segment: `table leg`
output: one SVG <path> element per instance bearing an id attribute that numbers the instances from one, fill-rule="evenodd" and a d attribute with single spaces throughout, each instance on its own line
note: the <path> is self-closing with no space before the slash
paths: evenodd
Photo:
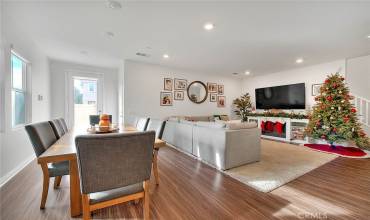
<path id="1" fill-rule="evenodd" d="M 82 214 L 82 197 L 80 189 L 80 183 L 78 169 L 77 161 L 75 158 L 74 160 L 70 160 L 70 207 L 71 217 L 76 217 Z"/>
<path id="2" fill-rule="evenodd" d="M 157 160 L 158 154 L 158 149 L 154 149 L 153 158 L 153 170 L 155 179 L 156 185 L 159 185 L 159 181 L 158 168 Z"/>

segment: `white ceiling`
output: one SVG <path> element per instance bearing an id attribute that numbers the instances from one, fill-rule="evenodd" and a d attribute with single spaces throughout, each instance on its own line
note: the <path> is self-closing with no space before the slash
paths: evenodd
<path id="1" fill-rule="evenodd" d="M 276 2 L 189 2 L 128 1 L 122 2 L 122 8 L 113 10 L 107 7 L 106 1 L 67 1 L 17 2 L 6 1 L 3 6 L 4 30 L 21 27 L 25 36 L 29 37 L 45 51 L 49 57 L 76 62 L 103 66 L 116 67 L 125 59 L 141 61 L 200 72 L 220 74 L 229 74 L 249 70 L 254 74 L 263 74 L 350 57 L 370 54 L 370 40 L 365 36 L 370 35 L 370 2 Z M 216 27 L 213 31 L 208 32 L 203 29 L 204 22 L 213 22 Z M 150 53 L 149 59 L 136 56 L 136 52 Z M 304 64 L 295 64 L 295 58 L 304 57 Z M 106 37 L 106 31 L 114 32 L 114 37 Z M 165 61 L 162 57 L 167 52 L 171 58 Z M 87 55 L 80 52 L 87 51 Z"/>

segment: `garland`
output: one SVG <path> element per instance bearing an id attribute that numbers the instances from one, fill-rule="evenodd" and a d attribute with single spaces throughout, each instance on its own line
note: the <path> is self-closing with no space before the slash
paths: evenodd
<path id="1" fill-rule="evenodd" d="M 303 114 L 297 113 L 290 113 L 282 112 L 276 113 L 270 112 L 266 111 L 268 112 L 258 113 L 248 113 L 247 116 L 262 117 L 279 117 L 295 119 L 308 119 L 308 116 Z"/>

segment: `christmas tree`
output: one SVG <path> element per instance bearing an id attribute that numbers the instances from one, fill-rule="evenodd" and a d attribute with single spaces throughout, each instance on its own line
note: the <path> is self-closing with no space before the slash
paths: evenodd
<path id="1" fill-rule="evenodd" d="M 307 135 L 316 139 L 323 139 L 330 143 L 331 146 L 335 149 L 334 142 L 339 143 L 345 141 L 354 141 L 358 147 L 365 149 L 370 149 L 370 141 L 362 129 L 356 114 L 356 109 L 350 101 L 354 98 L 349 94 L 349 90 L 344 82 L 344 78 L 339 75 L 339 73 L 329 75 L 320 89 L 320 94 L 315 98 L 316 104 L 313 108 L 313 112 L 309 116 L 309 123 L 306 131 Z"/>

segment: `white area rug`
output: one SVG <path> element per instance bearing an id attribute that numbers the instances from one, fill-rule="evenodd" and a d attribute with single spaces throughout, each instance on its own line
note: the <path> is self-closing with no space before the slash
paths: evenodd
<path id="1" fill-rule="evenodd" d="M 255 189 L 264 192 L 269 192 L 283 185 L 336 158 L 338 156 L 312 150 L 303 146 L 296 145 L 266 140 L 261 140 L 261 161 L 235 168 L 225 171 L 226 174 Z"/>

